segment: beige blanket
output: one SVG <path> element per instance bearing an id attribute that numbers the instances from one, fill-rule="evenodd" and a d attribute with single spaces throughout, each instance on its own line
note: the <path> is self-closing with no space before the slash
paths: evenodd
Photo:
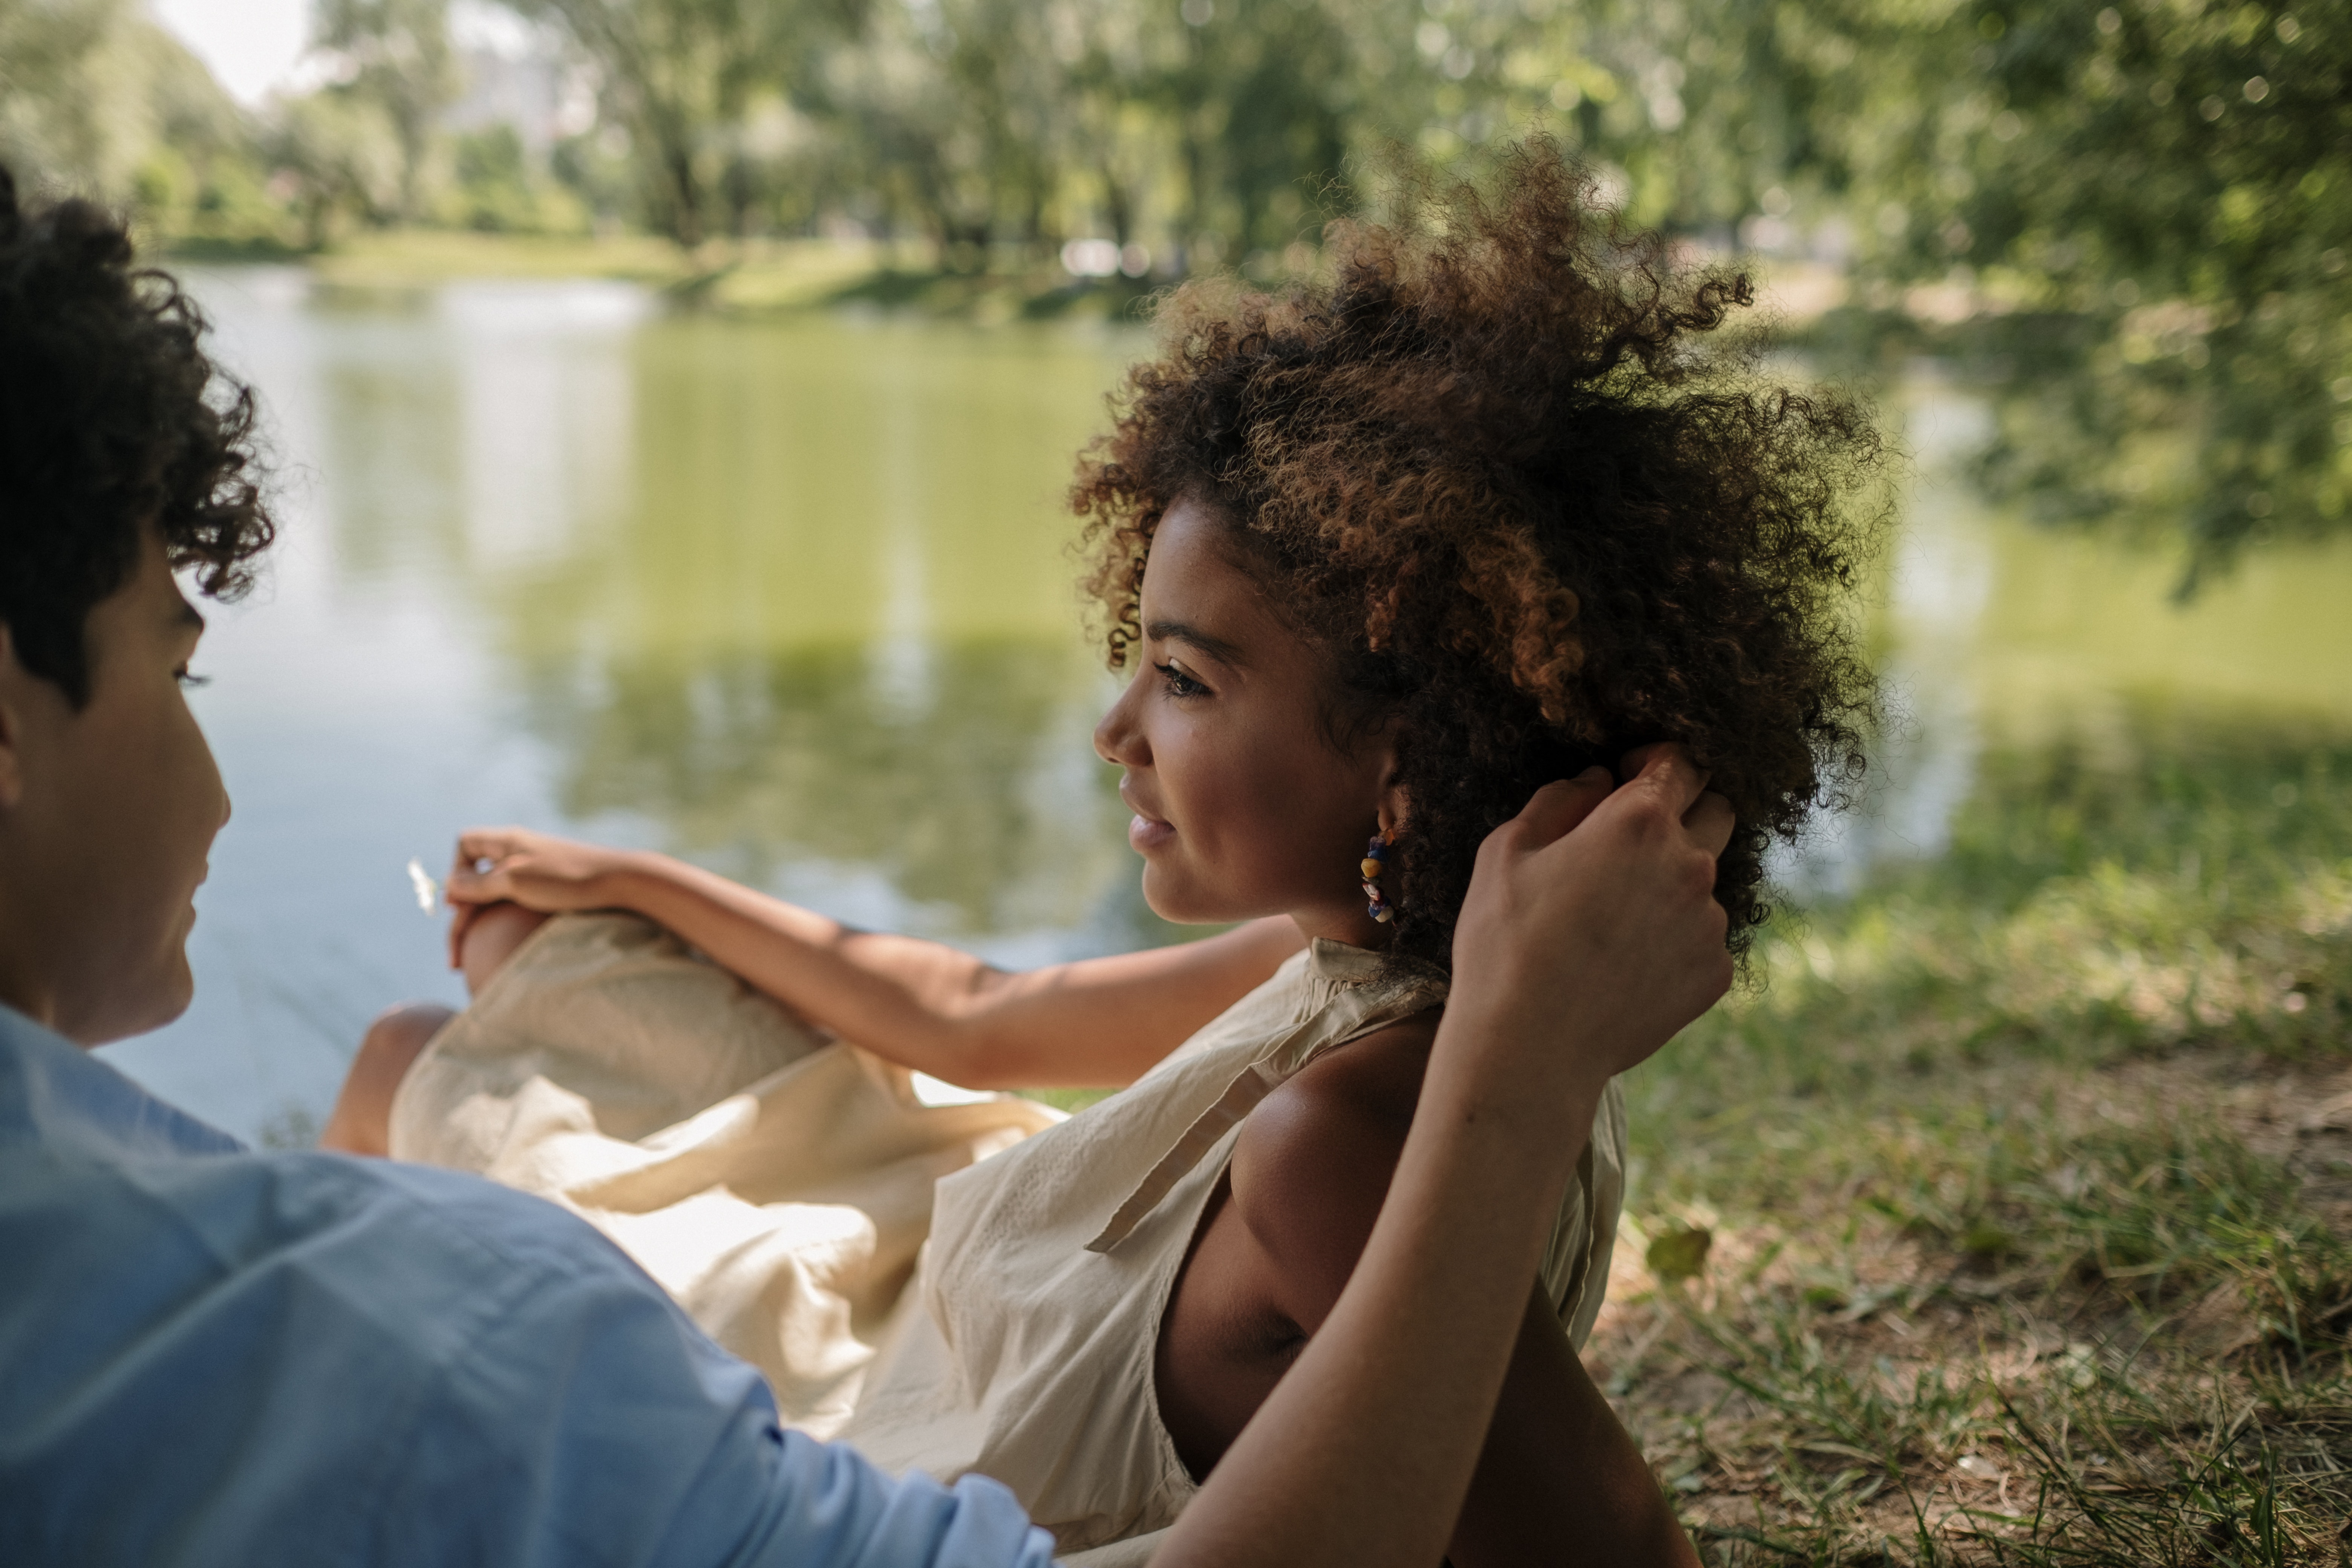
<path id="1" fill-rule="evenodd" d="M 934 1183 L 1060 1120 L 1052 1109 L 1009 1096 L 931 1095 L 965 1103 L 925 1103 L 910 1073 L 815 1029 L 635 915 L 559 916 L 535 932 L 471 1006 L 443 1031 L 404 1079 L 391 1114 L 392 1156 L 476 1172 L 573 1208 L 630 1252 L 719 1343 L 761 1369 L 788 1424 L 830 1436 L 854 1408 L 873 1349 L 890 1330 L 929 1226 Z"/>

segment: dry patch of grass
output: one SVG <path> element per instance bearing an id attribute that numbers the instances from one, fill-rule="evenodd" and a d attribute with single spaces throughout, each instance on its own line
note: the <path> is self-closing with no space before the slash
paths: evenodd
<path id="1" fill-rule="evenodd" d="M 1845 904 L 1814 909 L 1759 954 L 1768 984 L 1708 1019 L 1633 1085 L 1634 1206 L 1592 1357 L 1713 1563 L 2340 1564 L 2352 1552 L 2352 746 L 2342 740 L 2148 721 L 2135 752 L 2095 764 L 2066 750 L 1990 758 L 1945 858 L 1894 871 Z"/>

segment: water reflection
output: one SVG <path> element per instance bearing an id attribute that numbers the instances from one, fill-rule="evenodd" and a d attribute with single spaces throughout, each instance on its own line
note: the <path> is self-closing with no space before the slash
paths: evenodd
<path id="1" fill-rule="evenodd" d="M 939 934 L 1015 964 L 1170 939 L 1140 907 L 1109 771 L 1093 760 L 1087 734 L 1110 689 L 1080 637 L 1060 490 L 1139 335 L 824 320 L 755 324 L 660 315 L 640 292 L 601 283 L 467 284 L 406 297 L 316 291 L 299 272 L 258 270 L 199 279 L 229 360 L 258 384 L 292 476 L 272 586 L 252 605 L 219 615 L 198 663 L 217 679 L 195 699 L 238 805 L 199 901 L 197 1005 L 184 1021 L 110 1057 L 233 1131 L 296 1137 L 321 1113 L 366 1018 L 401 995 L 457 994 L 401 870 L 410 855 L 436 862 L 466 825 L 510 820 L 671 850 L 858 922 Z M 2260 558 L 2188 612 L 2169 606 L 2170 563 L 1990 518 L 1948 476 L 1986 427 L 1977 405 L 1926 376 L 1894 403 L 1919 470 L 1873 627 L 1900 714 L 1870 801 L 1781 869 L 1801 889 L 1832 892 L 1888 857 L 1939 852 L 1988 751 L 2099 732 L 2151 695 L 2251 711 L 2268 704 L 2352 725 L 2352 551 L 2310 549 Z"/>
<path id="2" fill-rule="evenodd" d="M 1088 740 L 1100 688 L 1068 647 L 1007 640 L 923 641 L 919 687 L 859 647 L 815 648 L 690 663 L 663 657 L 544 665 L 525 674 L 525 723 L 562 758 L 556 797 L 571 817 L 639 812 L 665 824 L 673 847 L 753 883 L 808 892 L 857 870 L 877 878 L 892 891 L 894 922 L 950 936 L 1071 930 L 1087 925 L 1108 883 L 1133 879 L 1110 772 L 1094 760 Z"/>
<path id="3" fill-rule="evenodd" d="M 1058 493 L 1136 337 L 1071 331 L 985 333 L 832 321 L 760 328 L 659 316 L 641 292 L 596 283 L 468 284 L 411 296 L 315 290 L 299 272 L 258 269 L 195 279 L 230 363 L 259 385 L 288 474 L 285 546 L 256 602 L 218 614 L 200 662 L 216 680 L 196 699 L 238 805 L 199 902 L 197 1005 L 179 1025 L 109 1055 L 192 1108 L 247 1135 L 315 1122 L 367 1017 L 400 995 L 457 995 L 400 870 L 412 854 L 437 861 L 467 824 L 512 820 L 677 851 L 861 922 L 939 933 L 1015 963 L 1170 938 L 1139 907 L 1109 779 L 1086 741 L 1108 688 L 1080 638 Z"/>

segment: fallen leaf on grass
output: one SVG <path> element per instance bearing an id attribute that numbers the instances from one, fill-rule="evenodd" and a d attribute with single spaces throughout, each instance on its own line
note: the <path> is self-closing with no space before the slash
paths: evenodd
<path id="1" fill-rule="evenodd" d="M 1703 1228 L 1687 1228 L 1664 1232 L 1651 1241 L 1644 1255 L 1645 1266 L 1657 1279 L 1669 1283 L 1695 1278 L 1703 1271 L 1712 1243 L 1712 1232 Z"/>

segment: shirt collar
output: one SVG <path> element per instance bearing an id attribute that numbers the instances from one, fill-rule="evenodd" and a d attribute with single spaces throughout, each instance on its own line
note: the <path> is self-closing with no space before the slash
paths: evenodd
<path id="1" fill-rule="evenodd" d="M 85 1146 L 121 1154 L 163 1152 L 200 1154 L 243 1152 L 245 1146 L 233 1137 L 161 1100 L 111 1066 L 15 1009 L 0 1004 L 0 1142 Z"/>

